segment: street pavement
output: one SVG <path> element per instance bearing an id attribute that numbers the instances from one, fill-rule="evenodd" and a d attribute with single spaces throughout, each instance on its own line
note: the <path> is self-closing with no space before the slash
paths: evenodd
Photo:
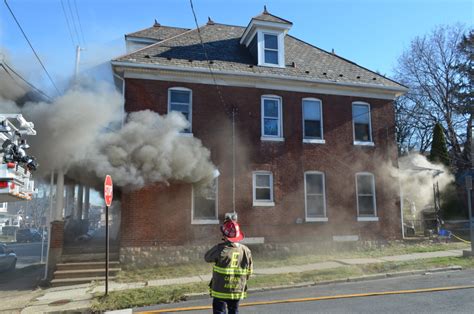
<path id="1" fill-rule="evenodd" d="M 33 242 L 29 243 L 7 243 L 7 247 L 12 249 L 16 254 L 18 259 L 17 262 L 17 268 L 21 268 L 40 263 L 41 261 L 41 242 Z M 45 241 L 43 249 L 43 254 L 45 260 L 46 253 L 47 247 L 47 243 Z"/>
<path id="2" fill-rule="evenodd" d="M 84 285 L 51 288 L 43 291 L 42 296 L 37 297 L 31 305 L 25 308 L 21 313 L 43 313 L 51 311 L 64 311 L 85 310 L 89 308 L 94 295 L 104 291 L 104 284 L 97 285 L 82 284 Z M 359 259 L 342 259 L 337 261 L 316 263 L 312 264 L 262 269 L 257 268 L 253 271 L 256 275 L 277 274 L 282 274 L 292 272 L 314 271 L 332 268 L 342 267 L 349 264 L 362 262 Z M 109 285 L 109 291 L 114 291 L 138 288 L 148 286 L 158 286 L 205 281 L 209 281 L 210 275 L 198 276 L 159 280 L 151 280 L 146 282 L 124 283 L 117 283 L 111 282 Z M 442 251 L 401 255 L 395 258 L 389 257 L 393 260 L 414 260 L 450 256 L 462 256 L 462 250 L 450 250 Z M 389 277 L 397 274 L 380 274 L 373 276 L 368 276 L 361 278 L 349 278 L 348 281 L 355 281 Z M 383 263 L 386 256 L 366 262 L 379 263 Z M 204 303 L 209 304 L 209 298 L 204 295 Z M 54 303 L 59 301 L 65 303 L 62 305 L 58 305 Z M 402 275 L 409 275 L 413 272 L 409 272 Z M 258 292 L 252 291 L 252 295 Z M 461 269 L 455 267 L 451 269 Z M 179 302 L 178 306 L 183 305 Z"/>
<path id="3" fill-rule="evenodd" d="M 241 302 L 240 313 L 474 313 L 474 270 L 464 270 L 403 277 L 397 277 L 368 281 L 328 284 L 328 285 L 249 293 L 249 298 Z M 208 306 L 212 303 L 210 298 L 184 302 L 174 305 L 163 305 L 133 309 L 134 313 L 164 309 L 178 308 L 187 309 L 185 313 L 209 313 L 210 309 L 200 310 L 188 310 L 198 306 Z M 412 290 L 452 287 L 461 287 L 470 286 L 470 288 L 441 291 L 416 292 Z M 334 297 L 334 299 L 312 301 L 313 298 Z M 368 294 L 378 292 L 382 295 L 370 296 L 360 294 Z M 355 294 L 360 295 L 356 297 L 341 297 Z M 401 292 L 396 294 L 385 294 L 393 292 Z M 257 302 L 264 304 L 250 305 Z M 275 304 L 265 304 L 265 303 L 279 302 Z"/>

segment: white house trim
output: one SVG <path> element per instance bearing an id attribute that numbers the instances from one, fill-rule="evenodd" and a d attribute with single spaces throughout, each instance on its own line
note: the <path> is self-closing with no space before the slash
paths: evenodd
<path id="1" fill-rule="evenodd" d="M 409 90 L 407 88 L 386 86 L 381 86 L 376 84 L 341 82 L 336 81 L 330 82 L 323 80 L 312 78 L 288 77 L 282 78 L 281 75 L 261 73 L 243 72 L 237 72 L 213 69 L 214 77 L 218 85 L 236 86 L 260 88 L 269 88 L 281 90 L 296 91 L 306 91 L 325 94 L 385 99 L 392 100 Z M 132 62 L 116 61 L 110 62 L 115 68 L 115 72 L 125 72 L 124 75 L 130 78 L 141 78 L 153 80 L 157 80 L 211 84 L 215 84 L 208 67 L 205 68 L 168 66 L 156 64 L 140 64 Z"/>

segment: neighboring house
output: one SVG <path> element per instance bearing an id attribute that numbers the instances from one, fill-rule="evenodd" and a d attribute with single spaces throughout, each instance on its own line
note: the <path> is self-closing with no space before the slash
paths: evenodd
<path id="1" fill-rule="evenodd" d="M 145 43 L 150 45 L 112 61 L 114 73 L 123 80 L 126 112 L 149 109 L 165 115 L 172 110 L 181 111 L 191 124 L 187 132 L 200 139 L 211 152 L 211 157 L 221 174 L 215 182 L 214 189 L 201 196 L 191 185 L 177 182 L 170 185 L 158 184 L 136 191 L 122 193 L 121 249 L 143 248 L 205 244 L 219 239 L 218 223 L 223 221 L 225 213 L 232 212 L 232 112 L 235 108 L 236 149 L 235 206 L 242 227 L 249 241 L 262 242 L 312 241 L 316 243 L 336 239 L 401 238 L 399 193 L 396 178 L 389 177 L 383 167 L 397 164 L 393 100 L 408 90 L 404 86 L 332 53 L 327 52 L 288 34 L 293 24 L 265 11 L 244 27 L 216 23 L 211 20 L 199 29 L 166 28 L 158 25 L 126 36 L 127 43 Z M 203 40 L 206 52 L 204 53 L 199 34 Z"/>

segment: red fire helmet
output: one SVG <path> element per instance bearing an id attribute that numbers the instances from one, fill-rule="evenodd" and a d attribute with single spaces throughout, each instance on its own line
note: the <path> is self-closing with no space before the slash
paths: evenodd
<path id="1" fill-rule="evenodd" d="M 244 239 L 244 235 L 242 231 L 241 232 L 240 227 L 238 223 L 232 220 L 225 220 L 222 226 L 221 227 L 221 231 L 226 238 L 231 242 L 239 242 L 243 240 Z"/>

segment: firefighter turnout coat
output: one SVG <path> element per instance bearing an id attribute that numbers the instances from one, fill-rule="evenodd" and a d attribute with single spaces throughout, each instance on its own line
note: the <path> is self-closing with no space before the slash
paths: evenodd
<path id="1" fill-rule="evenodd" d="M 216 263 L 213 267 L 213 273 L 210 285 L 210 293 L 212 297 L 223 299 L 238 300 L 246 297 L 247 285 L 247 281 L 251 274 L 253 268 L 251 252 L 249 248 L 245 245 L 226 241 L 218 244 L 211 248 L 205 255 L 205 261 L 211 263 Z"/>

